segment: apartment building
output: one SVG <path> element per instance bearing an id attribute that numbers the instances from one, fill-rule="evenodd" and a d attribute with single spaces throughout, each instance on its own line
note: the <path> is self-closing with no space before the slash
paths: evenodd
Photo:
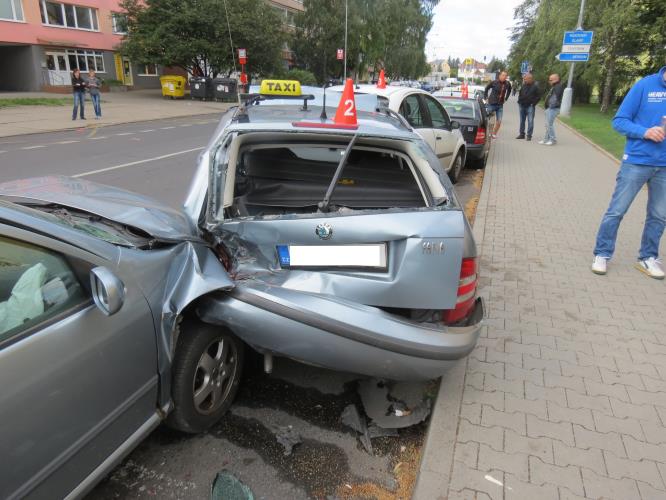
<path id="1" fill-rule="evenodd" d="M 158 68 L 154 65 L 137 65 L 115 52 L 115 47 L 121 42 L 123 31 L 118 0 L 67 0 L 63 2 L 47 0 L 0 0 L 0 91 L 32 91 L 62 88 L 69 85 L 71 71 L 77 67 L 83 72 L 93 69 L 104 79 L 117 79 L 134 88 L 159 87 Z"/>
<path id="2" fill-rule="evenodd" d="M 0 91 L 14 91 L 67 90 L 72 69 L 79 68 L 83 73 L 93 68 L 103 80 L 115 79 L 132 88 L 159 88 L 160 68 L 153 64 L 139 65 L 116 52 L 116 48 L 125 34 L 118 0 L 0 0 Z M 303 9 L 302 0 L 266 0 L 279 13 L 287 29 L 293 28 L 295 14 Z M 283 49 L 283 57 L 288 65 L 294 56 L 286 45 Z"/>

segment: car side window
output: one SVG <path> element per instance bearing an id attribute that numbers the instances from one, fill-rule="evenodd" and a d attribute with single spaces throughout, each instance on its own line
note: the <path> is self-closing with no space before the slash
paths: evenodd
<path id="1" fill-rule="evenodd" d="M 88 300 L 88 294 L 81 286 L 75 274 L 65 259 L 57 253 L 31 244 L 0 236 L 0 343 L 51 319 L 72 307 Z"/>
<path id="2" fill-rule="evenodd" d="M 416 94 L 413 94 L 406 97 L 403 101 L 400 107 L 400 114 L 404 116 L 410 125 L 415 128 L 421 128 L 426 127 L 426 121 L 421 106 L 420 102 Z"/>
<path id="3" fill-rule="evenodd" d="M 431 118 L 433 128 L 442 129 L 451 129 L 450 121 L 448 116 L 446 112 L 440 104 L 433 98 L 429 96 L 423 96 Z"/>

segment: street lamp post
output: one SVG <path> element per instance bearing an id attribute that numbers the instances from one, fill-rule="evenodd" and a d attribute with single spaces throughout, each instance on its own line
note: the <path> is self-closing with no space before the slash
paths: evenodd
<path id="1" fill-rule="evenodd" d="M 574 69 L 575 63 L 571 61 L 569 72 L 567 86 L 564 91 L 560 110 L 562 116 L 570 116 L 571 112 L 573 92 L 573 87 L 572 89 L 574 74 Z M 582 30 L 582 24 L 585 4 L 587 0 L 581 0 L 579 15 L 576 30 Z"/>
<path id="2" fill-rule="evenodd" d="M 348 0 L 345 0 L 345 29 L 344 52 L 344 81 L 346 81 L 347 75 L 347 39 L 348 11 Z"/>

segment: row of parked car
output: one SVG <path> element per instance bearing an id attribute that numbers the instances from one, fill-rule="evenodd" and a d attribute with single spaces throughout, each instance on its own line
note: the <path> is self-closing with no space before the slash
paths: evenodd
<path id="1" fill-rule="evenodd" d="M 161 422 L 184 432 L 202 432 L 217 422 L 231 405 L 241 380 L 246 352 L 252 350 L 264 357 L 264 369 L 270 373 L 275 357 L 287 357 L 322 367 L 369 376 L 403 380 L 436 378 L 474 348 L 483 322 L 484 306 L 477 294 L 477 254 L 472 232 L 452 187 L 467 159 L 485 160 L 488 150 L 475 151 L 463 135 L 473 131 L 477 109 L 470 100 L 438 100 L 421 89 L 358 87 L 356 98 L 342 98 L 341 89 L 328 89 L 325 107 L 321 88 L 310 96 L 292 81 L 271 86 L 290 90 L 283 96 L 263 90 L 243 97 L 243 103 L 226 112 L 200 159 L 183 208 L 178 211 L 141 195 L 84 180 L 55 176 L 0 184 L 0 423 L 0 498 L 78 498 L 84 495 Z M 336 106 L 342 115 L 359 113 L 352 125 L 331 120 Z"/>

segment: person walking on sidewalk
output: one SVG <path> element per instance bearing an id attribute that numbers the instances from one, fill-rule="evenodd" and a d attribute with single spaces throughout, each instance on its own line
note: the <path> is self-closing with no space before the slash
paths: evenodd
<path id="1" fill-rule="evenodd" d="M 613 256 L 619 225 L 639 191 L 646 183 L 648 192 L 647 211 L 636 268 L 655 279 L 663 279 L 665 275 L 661 260 L 658 255 L 660 242 L 666 223 L 666 65 L 657 73 L 643 78 L 632 87 L 619 108 L 613 120 L 613 128 L 627 137 L 623 160 L 616 178 L 616 186 L 607 211 L 603 217 L 597 236 L 592 271 L 597 274 L 606 274 L 608 260 Z"/>
<path id="2" fill-rule="evenodd" d="M 100 98 L 100 94 L 101 80 L 96 77 L 95 71 L 91 70 L 90 69 L 86 83 L 90 94 L 95 114 L 96 119 L 100 119 L 102 115 L 101 110 Z"/>
<path id="3" fill-rule="evenodd" d="M 487 109 L 489 114 L 495 113 L 495 125 L 490 137 L 496 138 L 501 126 L 503 111 L 503 105 L 509 98 L 511 94 L 511 83 L 507 80 L 508 74 L 506 71 L 502 71 L 497 79 L 491 82 L 485 87 L 484 96 L 488 103 Z"/>
<path id="4" fill-rule="evenodd" d="M 546 133 L 544 139 L 538 142 L 539 144 L 551 146 L 557 143 L 554 125 L 555 119 L 559 113 L 563 95 L 564 87 L 558 74 L 551 74 L 549 77 L 550 90 L 547 95 L 545 101 L 545 107 Z"/>
<path id="5" fill-rule="evenodd" d="M 80 70 L 77 68 L 73 70 L 71 79 L 72 83 L 73 97 L 74 101 L 73 105 L 72 120 L 76 120 L 77 111 L 80 105 L 80 119 L 85 120 L 84 112 L 86 83 L 81 76 Z"/>
<path id="6" fill-rule="evenodd" d="M 526 73 L 523 77 L 523 84 L 518 95 L 518 101 L 520 116 L 519 134 L 515 139 L 525 139 L 529 142 L 533 136 L 535 108 L 541 97 L 538 87 L 531 73 Z M 527 119 L 527 135 L 525 135 L 525 123 Z"/>

